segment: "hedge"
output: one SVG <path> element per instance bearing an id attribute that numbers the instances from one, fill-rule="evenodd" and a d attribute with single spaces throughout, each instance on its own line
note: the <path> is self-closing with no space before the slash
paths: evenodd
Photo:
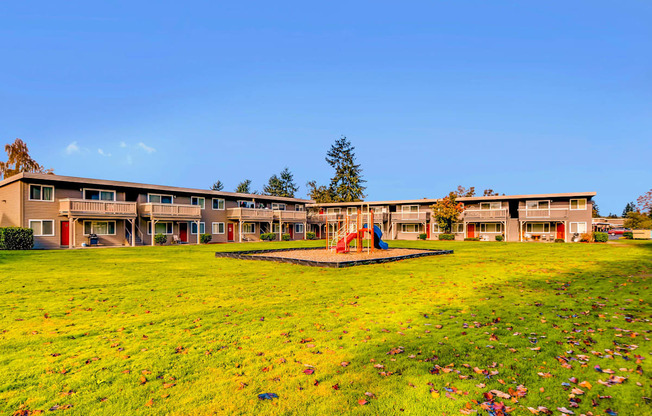
<path id="1" fill-rule="evenodd" d="M 34 244 L 34 237 L 32 228 L 12 227 L 0 227 L 0 250 L 28 250 L 33 248 Z"/>
<path id="2" fill-rule="evenodd" d="M 289 233 L 283 233 L 282 236 L 282 240 L 285 241 L 290 241 L 291 237 Z"/>
<path id="3" fill-rule="evenodd" d="M 464 241 L 480 241 L 480 238 L 476 237 L 475 238 L 471 238 L 467 237 L 468 238 L 464 238 Z"/>
<path id="4" fill-rule="evenodd" d="M 633 239 L 633 232 L 629 231 L 623 233 L 623 237 L 626 239 Z"/>
<path id="5" fill-rule="evenodd" d="M 495 238 L 496 241 L 503 241 L 504 239 L 503 235 L 496 235 Z"/>
<path id="6" fill-rule="evenodd" d="M 203 244 L 207 244 L 211 242 L 212 240 L 212 235 L 207 233 L 203 234 L 201 234 L 200 239 L 201 243 Z"/>
<path id="7" fill-rule="evenodd" d="M 427 238 L 427 234 L 425 233 L 421 233 L 418 235 L 418 239 L 422 240 L 426 240 Z"/>
<path id="8" fill-rule="evenodd" d="M 271 241 L 276 240 L 277 236 L 277 233 L 263 233 L 260 235 L 260 239 L 264 241 Z"/>
<path id="9" fill-rule="evenodd" d="M 454 240 L 455 238 L 454 234 L 440 234 L 438 238 L 440 240 Z"/>
<path id="10" fill-rule="evenodd" d="M 306 234 L 306 238 L 309 240 L 313 240 L 317 237 L 316 236 L 315 232 L 307 232 Z"/>
<path id="11" fill-rule="evenodd" d="M 595 242 L 607 242 L 608 240 L 608 235 L 607 233 L 599 232 L 594 232 L 593 234 L 593 238 Z"/>

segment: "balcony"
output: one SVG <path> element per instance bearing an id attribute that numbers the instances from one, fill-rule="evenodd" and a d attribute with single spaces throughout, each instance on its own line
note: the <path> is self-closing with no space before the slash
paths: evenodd
<path id="1" fill-rule="evenodd" d="M 197 205 L 173 204 L 149 203 L 144 203 L 140 205 L 141 207 L 141 214 L 150 218 L 163 219 L 177 219 L 196 220 L 201 218 L 201 207 Z"/>
<path id="2" fill-rule="evenodd" d="M 71 199 L 69 198 L 60 200 L 59 205 L 59 210 L 60 214 L 74 217 L 103 218 L 132 218 L 137 216 L 137 202 L 113 201 L 87 200 L 81 199 Z"/>
<path id="3" fill-rule="evenodd" d="M 273 211 L 273 216 L 274 220 L 279 220 L 285 222 L 306 222 L 307 218 L 306 211 L 294 211 L 278 210 Z"/>
<path id="4" fill-rule="evenodd" d="M 327 222 L 332 222 L 345 221 L 347 215 L 344 213 L 325 213 L 321 214 L 315 213 L 308 213 L 307 218 L 307 222 L 314 224 L 323 224 Z M 387 213 L 382 213 L 374 213 L 374 223 L 380 223 L 384 222 L 388 220 L 389 214 Z M 349 215 L 349 221 L 353 222 L 357 221 L 357 213 Z M 368 217 L 366 213 L 363 213 L 362 218 L 363 218 L 363 222 L 367 220 Z"/>
<path id="5" fill-rule="evenodd" d="M 273 221 L 274 217 L 274 211 L 268 209 L 246 208 L 230 208 L 226 210 L 227 212 L 227 217 L 230 219 L 242 221 L 264 221 L 269 222 Z"/>
<path id="6" fill-rule="evenodd" d="M 507 209 L 470 209 L 464 211 L 462 216 L 465 221 L 486 220 L 505 220 L 507 217 Z"/>
<path id="7" fill-rule="evenodd" d="M 550 208 L 548 209 L 519 209 L 519 219 L 523 220 L 528 219 L 567 219 L 569 215 L 569 209 L 565 208 Z"/>
<path id="8" fill-rule="evenodd" d="M 430 215 L 430 212 L 397 212 L 391 213 L 391 222 L 398 223 L 422 223 L 427 221 L 427 219 Z"/>

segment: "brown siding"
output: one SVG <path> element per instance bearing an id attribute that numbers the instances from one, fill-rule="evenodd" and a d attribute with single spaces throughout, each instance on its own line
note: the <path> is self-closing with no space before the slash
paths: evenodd
<path id="1" fill-rule="evenodd" d="M 21 182 L 17 181 L 0 188 L 0 226 L 4 227 L 11 226 L 21 226 L 21 196 L 20 192 Z"/>

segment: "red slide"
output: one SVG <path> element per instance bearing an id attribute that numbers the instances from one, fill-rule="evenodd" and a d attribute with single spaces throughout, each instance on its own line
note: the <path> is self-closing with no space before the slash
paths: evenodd
<path id="1" fill-rule="evenodd" d="M 352 232 L 347 235 L 346 238 L 339 240 L 336 246 L 336 252 L 338 253 L 342 253 L 347 251 L 347 248 L 352 239 L 356 238 L 358 233 L 356 232 Z"/>

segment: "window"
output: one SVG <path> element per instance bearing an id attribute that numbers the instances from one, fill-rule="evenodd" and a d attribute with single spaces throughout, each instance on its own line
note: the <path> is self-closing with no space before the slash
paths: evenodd
<path id="1" fill-rule="evenodd" d="M 480 233 L 498 233 L 502 232 L 502 224 L 498 223 L 483 223 L 479 224 Z"/>
<path id="2" fill-rule="evenodd" d="M 402 206 L 401 207 L 401 211 L 404 212 L 419 212 L 419 206 L 417 205 L 404 205 Z"/>
<path id="3" fill-rule="evenodd" d="M 386 211 L 386 207 L 382 206 L 383 207 L 371 207 L 370 210 L 375 213 L 385 213 Z"/>
<path id="4" fill-rule="evenodd" d="M 305 206 L 301 205 L 296 204 L 295 207 L 295 211 L 304 211 L 304 207 Z"/>
<path id="5" fill-rule="evenodd" d="M 254 204 L 253 201 L 245 201 L 242 200 L 238 201 L 238 206 L 241 208 L 254 208 Z"/>
<path id="6" fill-rule="evenodd" d="M 586 210 L 586 199 L 571 199 L 570 202 L 570 209 L 573 210 Z"/>
<path id="7" fill-rule="evenodd" d="M 404 233 L 419 233 L 421 229 L 421 225 L 419 224 L 401 224 L 401 231 Z"/>
<path id="8" fill-rule="evenodd" d="M 94 234 L 101 235 L 116 235 L 116 225 L 115 221 L 84 221 L 84 235 Z"/>
<path id="9" fill-rule="evenodd" d="M 191 234 L 197 234 L 197 223 L 195 222 L 191 222 Z M 205 224 L 206 223 L 202 222 L 200 224 L 199 230 L 200 228 L 200 234 L 204 234 L 205 232 Z"/>
<path id="10" fill-rule="evenodd" d="M 29 226 L 33 231 L 34 236 L 55 236 L 54 229 L 54 220 L 29 220 Z"/>
<path id="11" fill-rule="evenodd" d="M 549 233 L 550 231 L 550 223 L 527 223 L 526 226 L 526 232 L 531 233 Z"/>
<path id="12" fill-rule="evenodd" d="M 224 210 L 225 208 L 225 200 L 223 199 L 217 198 L 213 198 L 212 201 L 212 206 L 213 210 Z"/>
<path id="13" fill-rule="evenodd" d="M 191 197 L 191 205 L 198 205 L 202 208 L 200 209 L 205 209 L 205 198 L 203 197 L 193 197 L 195 196 Z"/>
<path id="14" fill-rule="evenodd" d="M 171 195 L 152 194 L 148 194 L 148 202 L 150 203 L 171 204 L 173 203 L 173 196 Z"/>
<path id="15" fill-rule="evenodd" d="M 155 226 L 155 234 L 160 234 L 169 235 L 173 234 L 173 223 L 171 222 L 157 222 Z M 148 234 L 151 235 L 151 222 L 152 221 L 148 222 Z"/>
<path id="16" fill-rule="evenodd" d="M 433 223 L 432 226 L 432 233 L 441 233 L 439 225 L 437 223 Z"/>
<path id="17" fill-rule="evenodd" d="M 355 207 L 347 207 L 347 215 L 352 215 L 357 214 L 357 208 Z"/>
<path id="18" fill-rule="evenodd" d="M 279 224 L 277 223 L 273 223 L 272 226 L 272 232 L 275 233 L 279 233 Z"/>
<path id="19" fill-rule="evenodd" d="M 571 222 L 570 225 L 570 232 L 573 233 L 577 233 L 579 234 L 586 233 L 587 227 L 585 222 Z"/>
<path id="20" fill-rule="evenodd" d="M 303 233 L 304 231 L 304 225 L 299 223 L 298 223 L 293 227 L 295 228 L 294 231 L 296 233 Z"/>
<path id="21" fill-rule="evenodd" d="M 255 234 L 255 224 L 253 223 L 244 223 L 242 226 L 242 230 L 243 234 Z"/>
<path id="22" fill-rule="evenodd" d="M 526 201 L 526 209 L 529 210 L 546 210 L 550 209 L 550 201 Z"/>
<path id="23" fill-rule="evenodd" d="M 483 210 L 492 210 L 501 209 L 501 203 L 502 202 L 499 201 L 495 202 L 481 202 L 480 205 L 480 209 Z"/>
<path id="24" fill-rule="evenodd" d="M 89 200 L 116 201 L 116 191 L 107 191 L 91 189 L 83 189 L 83 199 Z"/>
<path id="25" fill-rule="evenodd" d="M 213 222 L 212 225 L 212 234 L 224 234 L 225 232 L 225 223 L 221 222 Z"/>
<path id="26" fill-rule="evenodd" d="M 286 209 L 286 204 L 284 203 L 272 203 L 272 209 L 274 210 L 278 210 L 285 211 Z"/>
<path id="27" fill-rule="evenodd" d="M 457 223 L 452 225 L 452 232 L 455 233 L 464 233 L 464 224 L 462 223 Z"/>
<path id="28" fill-rule="evenodd" d="M 30 185 L 29 200 L 50 201 L 54 201 L 54 187 L 52 186 L 34 185 Z"/>
<path id="29" fill-rule="evenodd" d="M 328 208 L 327 210 L 327 214 L 339 214 L 341 211 L 341 209 L 339 208 Z"/>

